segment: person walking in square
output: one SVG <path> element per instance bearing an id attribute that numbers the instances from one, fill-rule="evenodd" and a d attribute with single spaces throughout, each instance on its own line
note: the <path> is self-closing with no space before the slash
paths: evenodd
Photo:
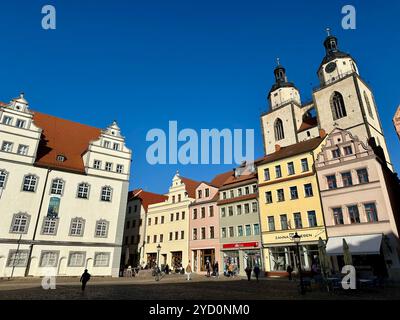
<path id="1" fill-rule="evenodd" d="M 205 266 L 206 268 L 207 273 L 207 277 L 210 277 L 210 272 L 211 266 L 209 261 L 207 258 Z"/>
<path id="2" fill-rule="evenodd" d="M 190 259 L 189 262 L 187 266 L 186 267 L 187 280 L 191 280 L 192 266 L 191 268 Z"/>
<path id="3" fill-rule="evenodd" d="M 288 278 L 291 282 L 292 279 L 292 275 L 293 269 L 291 266 L 291 265 L 288 265 L 287 269 L 286 270 L 288 274 Z"/>
<path id="4" fill-rule="evenodd" d="M 253 269 L 257 282 L 259 281 L 260 268 L 259 267 L 257 263 L 254 267 L 254 271 Z"/>
<path id="5" fill-rule="evenodd" d="M 80 281 L 82 284 L 81 288 L 82 290 L 83 293 L 84 291 L 87 283 L 90 279 L 91 275 L 89 274 L 87 269 L 85 269 L 83 274 L 81 276 Z"/>
<path id="6" fill-rule="evenodd" d="M 252 280 L 251 279 L 251 276 L 252 268 L 249 266 L 248 265 L 245 269 L 245 272 L 247 276 L 248 281 Z"/>

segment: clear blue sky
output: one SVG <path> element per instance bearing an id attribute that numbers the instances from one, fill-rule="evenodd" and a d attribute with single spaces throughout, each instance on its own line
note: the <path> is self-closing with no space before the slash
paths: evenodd
<path id="1" fill-rule="evenodd" d="M 179 169 L 182 175 L 199 180 L 210 180 L 216 173 L 232 169 L 232 165 L 149 166 L 146 161 L 145 152 L 150 143 L 145 141 L 146 132 L 153 128 L 167 128 L 169 120 L 177 120 L 179 128 L 219 128 L 255 128 L 256 156 L 263 155 L 259 115 L 267 109 L 266 95 L 272 84 L 276 56 L 280 57 L 289 77 L 300 88 L 303 101 L 310 99 L 312 87 L 318 84 L 316 71 L 324 54 L 322 43 L 325 37 L 325 27 L 330 26 L 339 39 L 340 49 L 352 54 L 356 60 L 362 77 L 369 83 L 374 92 L 392 159 L 398 170 L 400 166 L 399 143 L 392 124 L 392 117 L 400 101 L 399 74 L 400 27 L 398 21 L 400 6 L 399 1 L 272 1 L 187 1 L 132 1 L 124 0 L 102 1 L 13 0 L 0 2 L 0 101 L 8 101 L 23 90 L 33 109 L 97 127 L 106 127 L 113 119 L 117 120 L 133 153 L 131 188 L 141 187 L 157 192 L 166 192 L 175 171 Z M 44 4 L 53 4 L 57 10 L 57 30 L 47 32 L 41 28 L 41 9 Z M 357 9 L 357 30 L 343 30 L 341 26 L 341 7 L 352 3 Z"/>

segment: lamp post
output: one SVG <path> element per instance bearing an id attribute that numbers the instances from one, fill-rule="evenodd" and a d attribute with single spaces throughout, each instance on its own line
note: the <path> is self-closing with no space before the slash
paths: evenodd
<path id="1" fill-rule="evenodd" d="M 305 293 L 303 281 L 301 265 L 300 252 L 299 248 L 299 244 L 301 240 L 301 238 L 298 234 L 297 231 L 293 237 L 292 237 L 294 241 L 296 244 L 296 252 L 298 263 L 298 269 L 300 281 L 300 292 L 303 296 Z"/>
<path id="2" fill-rule="evenodd" d="M 159 258 L 160 254 L 161 246 L 162 245 L 158 244 L 157 249 L 157 268 L 159 268 Z"/>

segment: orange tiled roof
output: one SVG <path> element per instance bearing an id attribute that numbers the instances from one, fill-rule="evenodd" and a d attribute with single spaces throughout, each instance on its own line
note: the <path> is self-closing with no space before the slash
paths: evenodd
<path id="1" fill-rule="evenodd" d="M 191 179 L 190 179 L 180 176 L 179 177 L 185 185 L 186 189 L 186 193 L 187 192 L 189 197 L 194 198 L 195 198 L 195 191 L 197 187 L 202 183 Z"/>
<path id="2" fill-rule="evenodd" d="M 317 126 L 318 124 L 317 118 L 315 117 L 310 118 L 304 119 L 299 129 L 298 128 L 298 132 L 301 132 L 306 130 Z"/>
<path id="3" fill-rule="evenodd" d="M 218 188 L 221 187 L 224 183 L 229 177 L 233 176 L 233 170 L 230 170 L 230 171 L 216 175 L 210 183 L 213 187 L 214 186 Z"/>
<path id="4" fill-rule="evenodd" d="M 142 190 L 143 189 L 136 189 L 134 190 L 129 192 L 128 195 L 128 200 L 139 199 L 140 199 L 143 206 L 145 210 L 146 213 L 149 205 L 157 203 L 163 202 L 168 199 L 168 197 L 164 195 L 154 193 Z"/>
<path id="5" fill-rule="evenodd" d="M 43 129 L 35 163 L 36 165 L 83 173 L 85 172 L 82 156 L 88 148 L 90 141 L 96 140 L 100 137 L 101 131 L 100 129 L 56 117 L 38 112 L 34 112 L 33 120 L 36 126 Z M 65 162 L 60 162 L 56 160 L 58 155 L 65 156 Z"/>

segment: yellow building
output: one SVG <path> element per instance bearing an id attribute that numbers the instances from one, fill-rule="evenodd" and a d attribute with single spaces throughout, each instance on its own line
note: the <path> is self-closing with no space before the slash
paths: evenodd
<path id="1" fill-rule="evenodd" d="M 326 234 L 317 178 L 314 166 L 314 162 L 324 140 L 325 133 L 321 130 L 321 137 L 313 138 L 296 144 L 281 148 L 277 145 L 277 150 L 257 162 L 259 185 L 259 200 L 261 229 L 266 272 L 270 275 L 278 274 L 286 271 L 288 264 L 296 270 L 296 247 L 292 237 L 296 232 L 301 236 L 300 249 L 300 256 L 303 270 L 310 270 L 314 262 L 318 264 L 318 238 L 326 239 Z"/>
<path id="2" fill-rule="evenodd" d="M 166 195 L 169 198 L 163 202 L 155 203 L 148 206 L 145 229 L 145 243 L 144 250 L 147 266 L 153 267 L 159 259 L 159 266 L 162 267 L 168 264 L 170 269 L 176 270 L 182 267 L 185 268 L 189 261 L 189 205 L 195 200 L 195 190 L 200 183 L 183 177 L 181 177 L 178 172 L 173 178 L 171 187 Z M 159 246 L 159 256 L 157 250 Z"/>

